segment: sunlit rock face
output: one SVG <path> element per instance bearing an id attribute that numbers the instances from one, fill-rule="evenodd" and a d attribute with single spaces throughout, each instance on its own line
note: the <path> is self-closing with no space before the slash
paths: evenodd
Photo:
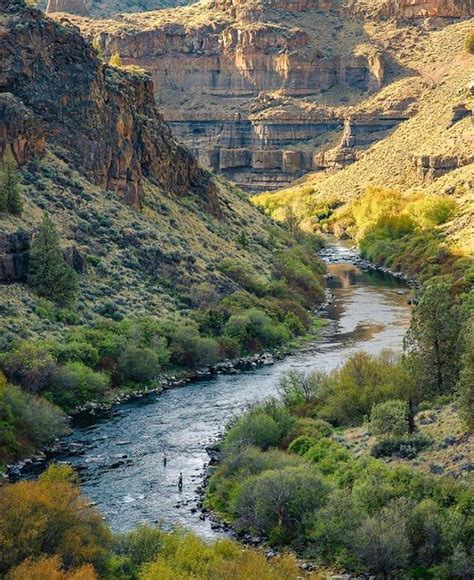
<path id="1" fill-rule="evenodd" d="M 46 13 L 50 13 L 61 12 L 73 14 L 81 16 L 88 16 L 89 12 L 87 8 L 84 0 L 48 0 L 47 8 L 46 9 Z"/>
<path id="2" fill-rule="evenodd" d="M 406 74 L 398 70 L 383 38 L 375 38 L 368 33 L 368 22 L 436 16 L 450 17 L 472 13 L 471 0 L 435 0 L 423 3 L 418 0 L 390 0 L 374 3 L 369 12 L 367 3 L 332 0 L 208 0 L 182 9 L 123 15 L 107 21 L 75 19 L 83 33 L 98 40 L 106 57 L 118 51 L 125 64 L 137 65 L 150 73 L 158 102 L 175 135 L 193 151 L 203 165 L 221 172 L 250 191 L 280 187 L 311 170 L 338 170 L 357 158 L 356 148 L 368 146 L 409 116 L 410 112 L 404 104 L 371 110 L 348 111 L 348 106 L 359 103 L 380 91 L 395 74 Z M 353 126 L 358 139 L 345 139 L 348 123 Z"/>
<path id="3" fill-rule="evenodd" d="M 11 7 L 0 36 L 0 156 L 8 146 L 20 164 L 44 152 L 46 145 L 62 153 L 60 157 L 94 183 L 121 196 L 129 206 L 140 208 L 144 178 L 152 179 L 159 186 L 178 195 L 187 195 L 192 192 L 201 197 L 212 211 L 217 211 L 217 194 L 208 173 L 200 168 L 188 150 L 176 142 L 157 108 L 149 75 L 140 73 L 131 74 L 103 65 L 90 44 L 81 36 L 77 28 L 67 24 L 60 26 L 53 20 L 15 0 L 9 0 Z"/>

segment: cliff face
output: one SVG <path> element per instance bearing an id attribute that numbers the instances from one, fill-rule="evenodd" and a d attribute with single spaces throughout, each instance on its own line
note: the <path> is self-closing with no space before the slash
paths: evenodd
<path id="1" fill-rule="evenodd" d="M 139 207 L 141 202 L 143 177 L 151 179 L 160 186 L 181 195 L 193 192 L 204 200 L 208 206 L 217 211 L 215 190 L 208 174 L 199 168 L 189 152 L 173 139 L 169 128 L 163 121 L 156 108 L 151 80 L 147 75 L 137 74 L 130 75 L 110 67 L 104 67 L 91 47 L 72 26 L 60 26 L 34 10 L 25 9 L 22 4 L 10 0 L 7 17 L 0 30 L 0 106 L 4 114 L 0 118 L 0 153 L 7 144 L 11 144 L 18 161 L 22 163 L 43 150 L 46 144 L 56 149 L 64 160 L 76 168 L 94 183 L 121 196 L 130 206 Z"/>
<path id="2" fill-rule="evenodd" d="M 124 62 L 142 67 L 150 73 L 165 117 L 177 137 L 191 148 L 202 164 L 222 173 L 250 191 L 279 187 L 310 170 L 336 170 L 357 158 L 358 153 L 411 115 L 418 95 L 416 91 L 374 111 L 364 104 L 393 81 L 416 74 L 411 63 L 401 62 L 400 53 L 413 53 L 419 38 L 445 23 L 409 24 L 407 19 L 431 17 L 456 17 L 472 15 L 472 0 L 376 0 L 372 2 L 324 0 L 209 0 L 180 9 L 124 15 L 111 20 L 74 19 L 85 35 L 98 38 L 106 56 L 118 51 Z M 358 137 L 345 143 L 345 132 L 349 124 Z"/>
<path id="3" fill-rule="evenodd" d="M 156 108 L 150 76 L 137 72 L 115 69 L 104 65 L 78 31 L 59 15 L 56 21 L 18 1 L 3 1 L 0 6 L 0 155 L 11 148 L 18 165 L 22 215 L 0 214 L 0 335 L 4 337 L 28 327 L 34 334 L 51 333 L 51 323 L 37 307 L 39 298 L 24 282 L 27 275 L 28 255 L 32 241 L 45 211 L 55 224 L 66 261 L 81 273 L 77 313 L 80 320 L 148 315 L 161 316 L 187 309 L 203 283 L 225 294 L 232 286 L 219 267 L 224 257 L 240 261 L 266 273 L 272 268 L 268 219 L 252 205 L 244 195 L 199 167 L 190 152 L 176 141 Z"/>

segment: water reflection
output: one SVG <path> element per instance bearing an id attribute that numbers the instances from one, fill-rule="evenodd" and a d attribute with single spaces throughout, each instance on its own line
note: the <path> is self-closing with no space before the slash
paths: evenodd
<path id="1" fill-rule="evenodd" d="M 374 353 L 386 348 L 399 349 L 410 317 L 407 296 L 400 294 L 402 285 L 393 279 L 374 273 L 366 273 L 349 264 L 337 263 L 329 266 L 329 284 L 336 298 L 324 314 L 329 322 L 321 340 L 311 348 L 274 365 L 238 375 L 220 376 L 213 380 L 201 382 L 122 406 L 107 415 L 78 429 L 69 439 L 76 447 L 76 453 L 59 458 L 70 462 L 80 471 L 84 493 L 94 500 L 114 530 L 130 529 L 141 522 L 161 522 L 168 526 L 179 523 L 208 538 L 216 534 L 208 521 L 202 521 L 196 508 L 196 491 L 204 465 L 208 458 L 204 447 L 223 433 L 224 427 L 233 416 L 242 412 L 247 406 L 275 393 L 279 377 L 293 368 L 305 371 L 334 368 L 359 349 Z M 347 248 L 332 249 L 342 261 L 347 256 Z M 184 487 L 182 493 L 177 489 L 178 474 L 183 471 Z M 163 451 L 168 455 L 167 467 L 163 466 Z"/>

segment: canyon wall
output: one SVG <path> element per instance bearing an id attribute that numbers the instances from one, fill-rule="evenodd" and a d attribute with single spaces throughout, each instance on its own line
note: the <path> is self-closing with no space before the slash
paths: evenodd
<path id="1" fill-rule="evenodd" d="M 187 149 L 178 144 L 156 108 L 152 83 L 148 75 L 140 73 L 131 74 L 103 65 L 92 47 L 79 33 L 77 28 L 67 24 L 62 26 L 33 9 L 26 8 L 21 1 L 9 0 L 9 15 L 2 26 L 0 37 L 0 112 L 0 152 L 10 144 L 18 162 L 22 163 L 44 151 L 46 145 L 53 148 L 58 155 L 94 183 L 121 196 L 127 204 L 138 208 L 141 204 L 142 182 L 145 177 L 169 191 L 183 196 L 193 192 L 213 211 L 218 211 L 215 188 L 208 173 L 199 167 Z"/>
<path id="2" fill-rule="evenodd" d="M 414 73 L 398 65 L 396 49 L 391 54 L 382 33 L 368 31 L 368 25 L 386 19 L 408 19 L 432 16 L 457 17 L 472 14 L 472 0 L 390 0 L 369 4 L 357 1 L 339 2 L 335 0 L 209 0 L 180 9 L 124 15 L 108 20 L 73 19 L 87 37 L 96 39 L 106 57 L 118 52 L 124 64 L 141 67 L 150 74 L 161 110 L 177 138 L 189 147 L 203 165 L 221 172 L 248 191 L 279 187 L 312 170 L 335 171 L 356 159 L 358 154 L 410 115 L 410 111 L 403 106 L 366 111 L 363 103 L 394 79 Z M 347 139 L 347 127 L 352 127 L 351 138 Z M 397 22 L 390 29 L 396 32 Z"/>

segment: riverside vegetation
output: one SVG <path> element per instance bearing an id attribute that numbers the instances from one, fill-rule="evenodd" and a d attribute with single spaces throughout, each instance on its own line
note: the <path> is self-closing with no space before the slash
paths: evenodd
<path id="1" fill-rule="evenodd" d="M 46 214 L 30 252 L 28 283 L 39 295 L 35 309 L 40 318 L 63 321 L 63 330 L 59 336 L 46 334 L 42 339 L 30 340 L 17 337 L 3 345 L 0 402 L 2 413 L 0 448 L 0 461 L 4 463 L 21 457 L 46 444 L 65 431 L 66 423 L 64 414 L 89 401 L 106 401 L 116 390 L 132 390 L 152 385 L 161 373 L 174 373 L 213 365 L 222 360 L 278 348 L 311 331 L 316 323 L 312 312 L 324 299 L 323 265 L 315 256 L 320 243 L 314 236 L 294 236 L 285 229 L 272 226 L 270 233 L 274 244 L 273 270 L 270 278 L 257 273 L 249 263 L 231 259 L 223 260 L 218 268 L 232 282 L 233 291 L 221 297 L 210 284 L 203 283 L 195 288 L 187 315 L 172 314 L 160 320 L 152 316 L 120 319 L 103 319 L 91 324 L 81 323 L 74 306 L 79 293 L 79 276 L 65 262 L 59 246 L 59 237 L 52 222 Z"/>
<path id="2" fill-rule="evenodd" d="M 277 548 L 289 548 L 321 564 L 403 578 L 471 578 L 473 573 L 474 496 L 471 476 L 458 480 L 421 473 L 409 465 L 397 465 L 395 458 L 414 458 L 433 443 L 416 427 L 415 410 L 455 400 L 469 432 L 473 426 L 473 408 L 472 323 L 465 309 L 462 315 L 448 285 L 433 285 L 427 287 L 415 311 L 402 359 L 387 352 L 375 357 L 364 353 L 355 354 L 340 368 L 330 373 L 290 374 L 280 382 L 280 399 L 271 400 L 250 410 L 231 425 L 221 445 L 223 458 L 211 479 L 207 495 L 207 505 L 224 518 L 233 522 L 239 532 L 255 534 Z M 346 428 L 364 424 L 376 439 L 369 454 L 353 454 L 344 436 Z"/>
<path id="3" fill-rule="evenodd" d="M 96 510 L 80 494 L 77 477 L 70 467 L 53 465 L 34 482 L 24 481 L 0 489 L 0 574 L 10 580 L 93 580 L 97 578 L 155 580 L 176 580 L 218 578 L 233 578 L 248 580 L 255 578 L 284 580 L 301 576 L 295 558 L 291 555 L 279 557 L 269 563 L 262 552 L 243 548 L 236 541 L 222 540 L 210 545 L 180 529 L 170 534 L 154 528 L 140 527 L 129 533 L 113 535 Z"/>

